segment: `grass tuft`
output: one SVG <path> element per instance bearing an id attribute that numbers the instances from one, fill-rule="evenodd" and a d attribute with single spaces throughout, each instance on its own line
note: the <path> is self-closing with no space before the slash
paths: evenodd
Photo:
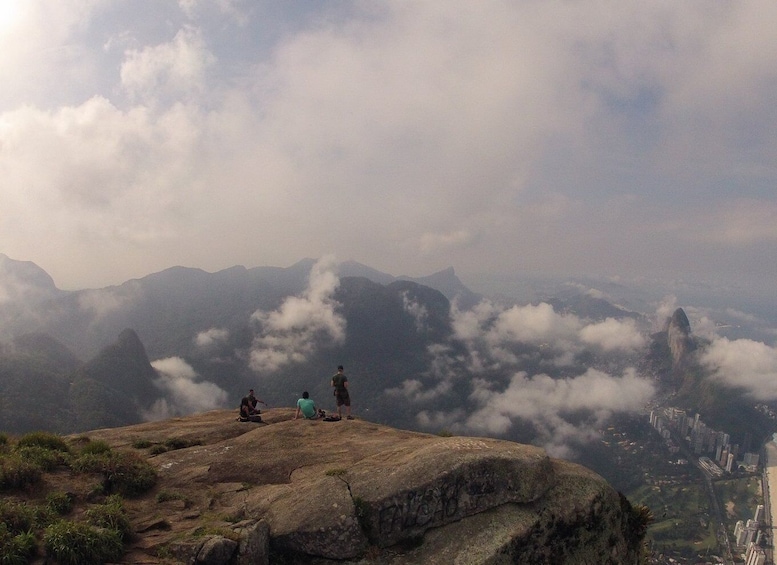
<path id="1" fill-rule="evenodd" d="M 86 523 L 63 521 L 59 521 L 45 528 L 43 539 L 44 546 L 48 556 L 53 557 L 59 565 L 95 565 L 117 560 L 123 555 L 123 546 L 120 532 L 113 529 L 99 528 Z"/>
<path id="2" fill-rule="evenodd" d="M 109 444 L 102 440 L 94 440 L 84 444 L 80 451 L 80 455 L 91 454 L 102 454 L 110 452 L 112 450 Z"/>
<path id="3" fill-rule="evenodd" d="M 17 443 L 17 448 L 32 446 L 37 446 L 54 451 L 59 451 L 65 453 L 70 451 L 69 447 L 63 438 L 53 433 L 39 431 L 37 432 L 31 432 L 26 434 L 19 439 Z"/>
<path id="4" fill-rule="evenodd" d="M 42 470 L 40 466 L 34 462 L 25 459 L 17 453 L 6 456 L 0 457 L 0 490 L 21 490 L 28 489 L 41 481 L 42 475 Z"/>
<path id="5" fill-rule="evenodd" d="M 106 500 L 104 504 L 94 506 L 88 509 L 85 513 L 86 520 L 90 525 L 102 528 L 106 528 L 118 531 L 122 539 L 126 541 L 132 534 L 131 524 L 123 505 L 123 501 L 121 497 L 117 495 L 111 495 Z"/>
<path id="6" fill-rule="evenodd" d="M 35 551 L 36 541 L 33 533 L 29 531 L 15 534 L 8 529 L 5 523 L 0 522 L 0 562 L 4 565 L 25 565 L 30 562 Z"/>
<path id="7" fill-rule="evenodd" d="M 60 516 L 68 514 L 72 511 L 75 501 L 75 497 L 72 493 L 56 491 L 57 492 L 50 492 L 46 497 L 46 507 L 53 513 Z"/>
<path id="8" fill-rule="evenodd" d="M 103 477 L 103 488 L 105 493 L 118 493 L 129 497 L 141 495 L 146 492 L 155 485 L 157 477 L 154 468 L 143 458 L 134 453 L 126 452 L 111 451 L 103 453 L 89 453 L 80 455 L 73 463 L 73 467 L 76 471 L 83 472 L 100 473 Z"/>

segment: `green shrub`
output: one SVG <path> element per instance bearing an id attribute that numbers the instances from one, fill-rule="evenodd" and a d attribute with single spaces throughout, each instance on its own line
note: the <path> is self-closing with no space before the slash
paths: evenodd
<path id="1" fill-rule="evenodd" d="M 89 441 L 88 443 L 84 444 L 80 451 L 81 454 L 99 454 L 106 453 L 111 451 L 110 445 L 106 442 L 102 440 L 97 440 L 93 441 Z"/>
<path id="2" fill-rule="evenodd" d="M 53 513 L 59 515 L 67 515 L 72 509 L 75 501 L 73 493 L 61 492 L 50 492 L 46 497 L 46 507 Z"/>
<path id="3" fill-rule="evenodd" d="M 27 460 L 15 453 L 4 457 L 0 457 L 0 490 L 26 489 L 40 482 L 42 475 L 42 469 L 38 464 Z"/>
<path id="4" fill-rule="evenodd" d="M 56 451 L 60 451 L 66 453 L 70 451 L 69 447 L 62 437 L 52 433 L 39 431 L 40 432 L 31 432 L 26 434 L 20 438 L 17 444 L 17 448 L 32 446 L 37 446 Z"/>
<path id="5" fill-rule="evenodd" d="M 168 449 L 165 445 L 159 444 L 155 444 L 148 452 L 152 455 L 158 455 L 164 453 L 168 451 Z"/>
<path id="6" fill-rule="evenodd" d="M 24 446 L 17 446 L 16 453 L 20 458 L 38 466 L 42 471 L 51 471 L 59 465 L 66 463 L 65 453 L 37 445 L 26 445 Z"/>
<path id="7" fill-rule="evenodd" d="M 36 547 L 34 534 L 30 532 L 26 532 L 15 534 L 9 531 L 5 524 L 0 521 L 0 563 L 4 565 L 25 565 L 30 562 L 30 559 L 33 555 Z"/>
<path id="8" fill-rule="evenodd" d="M 106 493 L 117 493 L 128 496 L 136 496 L 142 494 L 154 486 L 156 482 L 156 473 L 154 469 L 146 460 L 134 453 L 114 451 L 100 453 L 89 453 L 80 455 L 73 463 L 74 470 L 81 472 L 101 473 L 103 477 L 103 488 Z"/>
<path id="9" fill-rule="evenodd" d="M 140 449 L 145 449 L 150 447 L 154 444 L 149 440 L 143 439 L 138 439 L 134 441 L 133 440 L 132 446 L 133 448 Z"/>
<path id="10" fill-rule="evenodd" d="M 0 524 L 4 525 L 9 533 L 14 535 L 22 533 L 33 529 L 36 523 L 36 518 L 34 509 L 24 504 L 0 500 Z"/>
<path id="11" fill-rule="evenodd" d="M 107 498 L 104 504 L 94 506 L 88 509 L 85 513 L 86 521 L 91 525 L 102 528 L 106 528 L 118 531 L 122 539 L 126 540 L 131 536 L 132 532 L 130 521 L 123 506 L 123 502 L 120 496 L 116 495 L 112 495 Z"/>
<path id="12" fill-rule="evenodd" d="M 117 560 L 123 555 L 123 545 L 120 532 L 113 529 L 98 528 L 85 523 L 72 522 L 61 520 L 47 527 L 44 532 L 43 542 L 47 555 L 57 561 L 61 565 L 95 565 Z"/>
<path id="13" fill-rule="evenodd" d="M 0 432 L 0 447 L 2 447 L 8 445 L 9 441 L 7 434 Z"/>

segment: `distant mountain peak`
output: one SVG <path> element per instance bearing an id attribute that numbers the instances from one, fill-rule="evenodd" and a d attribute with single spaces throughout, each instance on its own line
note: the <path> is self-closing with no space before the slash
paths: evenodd
<path id="1" fill-rule="evenodd" d="M 47 272 L 31 261 L 20 261 L 9 258 L 7 255 L 0 253 L 0 299 L 13 300 L 23 302 L 38 301 L 49 298 L 60 292 L 57 288 L 52 277 Z"/>
<path id="2" fill-rule="evenodd" d="M 667 321 L 667 329 L 672 326 L 686 335 L 691 335 L 691 327 L 690 322 L 686 314 L 682 308 L 677 308 L 672 315 Z"/>
<path id="3" fill-rule="evenodd" d="M 696 348 L 696 344 L 691 334 L 691 327 L 689 319 L 682 308 L 677 308 L 669 319 L 667 327 L 667 340 L 671 352 L 673 369 L 676 370 L 686 365 L 690 355 Z"/>

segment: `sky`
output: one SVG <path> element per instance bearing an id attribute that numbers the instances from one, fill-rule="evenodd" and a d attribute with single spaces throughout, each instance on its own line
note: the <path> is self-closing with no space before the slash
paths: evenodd
<path id="1" fill-rule="evenodd" d="M 605 2 L 486 0 L 481 2 L 189 0 L 0 0 L 0 253 L 39 264 L 64 289 L 99 288 L 179 265 L 214 271 L 233 266 L 290 265 L 305 257 L 351 259 L 395 275 L 423 276 L 453 265 L 460 274 L 595 274 L 605 276 L 741 280 L 772 289 L 777 261 L 777 138 L 777 4 L 771 1 Z"/>

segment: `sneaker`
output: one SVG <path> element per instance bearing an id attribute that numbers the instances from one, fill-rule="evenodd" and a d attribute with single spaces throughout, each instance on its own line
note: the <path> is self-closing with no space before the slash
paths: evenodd
<path id="1" fill-rule="evenodd" d="M 347 418 L 347 420 L 354 420 L 354 417 L 350 415 L 348 415 Z"/>

